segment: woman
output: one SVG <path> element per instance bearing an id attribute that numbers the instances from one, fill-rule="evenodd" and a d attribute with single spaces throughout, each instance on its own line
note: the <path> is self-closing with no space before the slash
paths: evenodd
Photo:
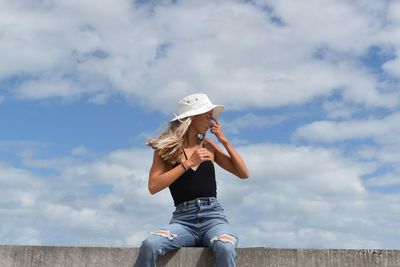
<path id="1" fill-rule="evenodd" d="M 154 194 L 168 187 L 171 193 L 176 209 L 169 224 L 157 231 L 153 232 L 141 245 L 139 254 L 135 267 L 150 266 L 156 266 L 157 258 L 171 250 L 183 247 L 201 246 L 210 247 L 214 253 L 216 266 L 236 266 L 236 257 L 237 235 L 228 222 L 219 203 L 216 198 L 216 187 L 214 161 L 224 169 L 241 178 L 249 178 L 249 173 L 245 164 L 223 133 L 221 126 L 216 118 L 223 111 L 224 106 L 212 104 L 206 94 L 192 94 L 179 101 L 179 115 L 172 120 L 164 133 L 146 144 L 155 149 L 152 166 L 150 172 L 148 185 L 150 193 Z M 215 135 L 220 143 L 225 146 L 228 156 L 214 141 L 204 138 L 208 129 Z"/>

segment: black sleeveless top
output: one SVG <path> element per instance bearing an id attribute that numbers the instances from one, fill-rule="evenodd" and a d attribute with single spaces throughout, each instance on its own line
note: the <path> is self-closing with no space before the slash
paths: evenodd
<path id="1" fill-rule="evenodd" d="M 170 192 L 174 201 L 175 207 L 181 203 L 195 199 L 201 197 L 216 197 L 216 185 L 214 163 L 210 160 L 201 162 L 196 171 L 190 168 L 169 186 Z M 184 150 L 183 151 L 186 159 L 188 159 Z M 174 167 L 180 164 L 181 163 L 176 163 Z"/>

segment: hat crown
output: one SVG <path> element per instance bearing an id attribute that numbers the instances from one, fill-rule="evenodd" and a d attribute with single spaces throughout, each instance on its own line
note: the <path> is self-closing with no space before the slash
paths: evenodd
<path id="1" fill-rule="evenodd" d="M 179 113 L 182 114 L 189 111 L 203 107 L 207 106 L 211 106 L 213 105 L 210 100 L 206 94 L 193 94 L 188 96 L 187 96 L 179 101 L 178 105 Z"/>
<path id="2" fill-rule="evenodd" d="M 187 96 L 182 99 L 178 102 L 179 115 L 175 114 L 175 118 L 170 121 L 180 120 L 187 117 L 196 115 L 204 113 L 212 110 L 213 114 L 212 115 L 215 119 L 224 109 L 224 105 L 214 105 L 211 101 L 206 94 L 193 94 L 188 96 Z"/>

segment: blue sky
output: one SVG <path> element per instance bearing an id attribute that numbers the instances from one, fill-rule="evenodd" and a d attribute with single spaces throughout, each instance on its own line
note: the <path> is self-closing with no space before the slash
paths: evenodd
<path id="1" fill-rule="evenodd" d="M 250 169 L 250 179 L 241 180 L 217 167 L 218 196 L 230 221 L 238 232 L 241 246 L 324 248 L 375 248 L 398 249 L 400 214 L 400 128 L 399 51 L 400 1 L 307 0 L 299 2 L 276 0 L 233 1 L 137 1 L 119 0 L 98 2 L 93 0 L 77 1 L 20 1 L 0 0 L 0 191 L 0 243 L 17 244 L 121 246 L 138 246 L 148 233 L 168 223 L 174 205 L 167 189 L 151 196 L 146 188 L 153 150 L 145 146 L 146 139 L 156 136 L 177 111 L 177 100 L 191 93 L 207 93 L 214 103 L 226 105 L 220 119 L 225 134 L 242 156 Z"/>

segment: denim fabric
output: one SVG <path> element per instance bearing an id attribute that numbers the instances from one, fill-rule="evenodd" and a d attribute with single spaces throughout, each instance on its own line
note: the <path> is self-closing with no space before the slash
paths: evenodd
<path id="1" fill-rule="evenodd" d="M 175 249 L 182 247 L 193 247 L 197 246 L 204 247 L 208 247 L 214 252 L 215 258 L 215 266 L 220 267 L 227 266 L 231 267 L 236 265 L 236 257 L 237 235 L 227 220 L 223 212 L 223 209 L 215 197 L 208 198 L 199 198 L 179 204 L 174 212 L 170 224 L 158 230 L 165 230 L 160 233 L 159 231 L 153 232 L 142 244 L 140 248 L 139 255 L 134 267 L 152 267 L 156 266 L 157 259 L 169 251 Z M 220 236 L 225 234 L 234 237 L 233 242 L 225 239 L 216 239 Z"/>

